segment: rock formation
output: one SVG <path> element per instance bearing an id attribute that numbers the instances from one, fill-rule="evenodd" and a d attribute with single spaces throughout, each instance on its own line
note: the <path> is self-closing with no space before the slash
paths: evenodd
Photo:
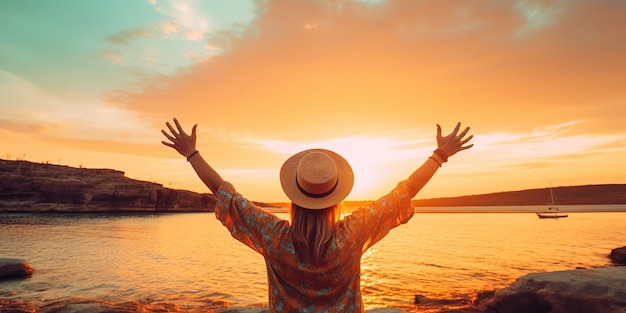
<path id="1" fill-rule="evenodd" d="M 626 265 L 626 246 L 622 247 L 613 249 L 609 255 L 609 257 L 614 265 Z"/>
<path id="2" fill-rule="evenodd" d="M 31 276 L 34 270 L 30 264 L 25 261 L 20 259 L 8 258 L 0 258 L 0 281 L 10 279 L 21 278 L 25 278 Z"/>
<path id="3" fill-rule="evenodd" d="M 210 194 L 201 194 L 189 191 L 166 188 L 159 184 L 150 182 L 131 179 L 124 176 L 124 172 L 108 169 L 89 169 L 47 164 L 42 164 L 24 161 L 14 161 L 0 160 L 0 212 L 190 212 L 213 212 L 215 204 L 215 197 Z"/>
<path id="4" fill-rule="evenodd" d="M 508 287 L 496 291 L 493 298 L 485 303 L 485 312 L 512 313 L 523 313 L 527 312 L 544 313 L 626 313 L 626 267 L 617 266 L 542 273 L 534 273 L 523 276 Z"/>

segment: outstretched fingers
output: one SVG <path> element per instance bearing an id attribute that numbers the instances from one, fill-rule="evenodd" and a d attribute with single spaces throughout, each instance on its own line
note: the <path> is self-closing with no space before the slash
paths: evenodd
<path id="1" fill-rule="evenodd" d="M 472 145 L 474 144 L 472 144 L 465 146 L 461 146 L 459 150 L 460 151 L 466 150 L 474 146 Z"/>
<path id="2" fill-rule="evenodd" d="M 171 141 L 174 141 L 175 139 L 175 138 L 169 135 L 165 130 L 161 130 L 161 132 L 165 137 Z"/>
<path id="3" fill-rule="evenodd" d="M 166 125 L 172 134 L 174 138 L 175 138 L 179 137 L 176 135 L 178 135 L 176 131 L 174 129 L 169 122 L 166 122 Z"/>
<path id="4" fill-rule="evenodd" d="M 457 122 L 457 123 L 452 133 L 452 134 L 456 135 L 458 132 L 460 128 L 461 124 L 461 122 Z"/>
<path id="5" fill-rule="evenodd" d="M 173 119 L 175 123 L 178 130 L 179 134 L 187 136 L 185 135 L 187 135 L 184 131 L 182 127 L 176 118 Z"/>
<path id="6" fill-rule="evenodd" d="M 460 142 L 461 144 L 462 145 L 463 145 L 470 141 L 473 137 L 473 135 L 470 135 L 470 136 Z"/>
<path id="7" fill-rule="evenodd" d="M 470 128 L 471 127 L 467 127 L 457 136 L 460 138 L 462 138 L 469 132 Z"/>
<path id="8" fill-rule="evenodd" d="M 175 148 L 175 145 L 171 143 L 165 141 L 161 141 L 162 144 L 169 147 L 174 148 Z"/>
<path id="9" fill-rule="evenodd" d="M 464 131 L 459 138 L 462 139 L 459 143 L 459 151 L 462 151 L 470 148 L 473 147 L 473 144 L 466 145 L 473 137 L 473 135 L 468 136 L 467 138 L 463 139 L 462 138 L 466 135 L 469 130 L 469 127 L 467 127 Z"/>

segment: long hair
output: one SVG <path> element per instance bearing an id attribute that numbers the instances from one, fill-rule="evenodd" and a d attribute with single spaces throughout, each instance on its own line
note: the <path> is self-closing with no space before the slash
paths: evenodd
<path id="1" fill-rule="evenodd" d="M 303 208 L 293 203 L 290 208 L 291 220 L 291 233 L 292 239 L 297 256 L 301 262 L 308 262 L 317 265 L 326 254 L 331 240 L 333 236 L 333 226 L 339 220 L 341 213 L 341 203 L 325 209 L 313 210 Z"/>

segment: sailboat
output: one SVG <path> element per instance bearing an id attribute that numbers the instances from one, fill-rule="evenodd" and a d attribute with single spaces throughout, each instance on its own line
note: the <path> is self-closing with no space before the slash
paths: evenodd
<path id="1" fill-rule="evenodd" d="M 547 218 L 564 218 L 569 216 L 567 214 L 559 213 L 559 209 L 555 206 L 554 195 L 552 187 L 550 187 L 550 192 L 552 205 L 548 207 L 548 211 L 538 212 L 536 212 L 537 216 L 542 219 Z"/>

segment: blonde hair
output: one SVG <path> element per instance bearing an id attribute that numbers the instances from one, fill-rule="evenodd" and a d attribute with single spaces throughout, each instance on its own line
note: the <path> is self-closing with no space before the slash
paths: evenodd
<path id="1" fill-rule="evenodd" d="M 329 244 L 333 236 L 334 225 L 339 219 L 341 215 L 341 203 L 325 209 L 313 210 L 304 208 L 292 203 L 290 210 L 291 220 L 291 235 L 295 250 L 301 262 L 308 262 L 314 264 L 319 264 L 322 258 L 326 255 Z"/>

